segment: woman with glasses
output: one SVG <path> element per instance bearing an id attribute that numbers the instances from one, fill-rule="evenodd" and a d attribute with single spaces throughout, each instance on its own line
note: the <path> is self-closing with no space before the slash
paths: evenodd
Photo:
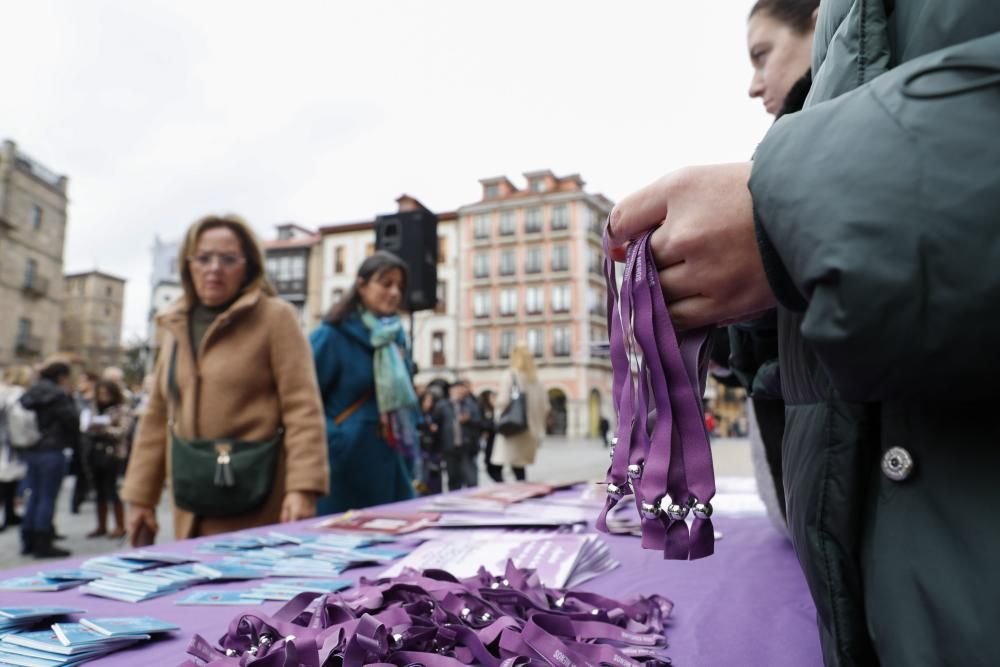
<path id="1" fill-rule="evenodd" d="M 147 542 L 158 530 L 155 512 L 165 481 L 171 485 L 175 536 L 180 539 L 315 516 L 316 500 L 327 492 L 328 478 L 322 411 L 309 347 L 292 306 L 277 298 L 263 271 L 263 253 L 250 227 L 238 216 L 209 217 L 199 220 L 187 230 L 181 254 L 180 275 L 185 295 L 156 319 L 163 336 L 153 386 L 135 438 L 121 495 L 129 503 L 128 528 L 133 544 Z M 245 466 L 247 446 L 259 453 L 256 465 Z M 248 485 L 259 503 L 238 495 L 223 501 Z M 193 453 L 200 447 L 209 451 L 207 462 Z M 199 488 L 196 481 L 207 475 L 208 481 Z"/>

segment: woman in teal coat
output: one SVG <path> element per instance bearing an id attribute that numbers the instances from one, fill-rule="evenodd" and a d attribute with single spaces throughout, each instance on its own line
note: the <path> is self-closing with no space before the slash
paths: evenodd
<path id="1" fill-rule="evenodd" d="M 413 498 L 414 454 L 418 451 L 416 424 L 418 409 L 411 378 L 411 367 L 398 312 L 406 286 L 407 268 L 403 261 L 390 253 L 378 250 L 361 264 L 354 287 L 329 313 L 310 338 L 325 413 L 330 471 L 330 493 L 318 501 L 317 514 L 328 514 Z"/>

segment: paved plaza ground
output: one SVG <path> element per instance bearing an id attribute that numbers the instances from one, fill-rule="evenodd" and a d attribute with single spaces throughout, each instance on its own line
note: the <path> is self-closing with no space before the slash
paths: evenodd
<path id="1" fill-rule="evenodd" d="M 597 440 L 585 439 L 547 438 L 539 452 L 536 464 L 528 469 L 528 480 L 547 481 L 598 481 L 603 479 L 608 463 L 608 451 Z M 94 503 L 90 500 L 83 505 L 79 515 L 70 514 L 69 501 L 74 479 L 68 478 L 59 497 L 55 522 L 59 533 L 67 537 L 57 543 L 73 552 L 74 556 L 94 555 L 119 549 L 125 546 L 124 541 L 101 538 L 88 539 L 84 536 L 92 530 L 96 522 L 94 515 Z M 748 441 L 744 439 L 731 439 L 721 438 L 713 441 L 713 452 L 716 474 L 721 477 L 751 477 L 752 473 Z M 12 528 L 0 533 L 0 570 L 26 565 L 34 561 L 40 564 L 46 562 L 19 555 L 20 545 L 18 532 Z M 171 508 L 165 497 L 158 511 L 158 519 L 162 529 L 157 543 L 172 541 Z M 480 474 L 480 484 L 493 484 L 482 470 Z"/>

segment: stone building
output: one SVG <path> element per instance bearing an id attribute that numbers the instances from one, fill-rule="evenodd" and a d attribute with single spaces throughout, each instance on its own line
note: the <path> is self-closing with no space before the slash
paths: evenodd
<path id="1" fill-rule="evenodd" d="M 77 355 L 89 369 L 98 371 L 109 366 L 119 366 L 122 362 L 121 338 L 125 283 L 124 279 L 99 271 L 68 274 L 64 278 L 64 302 L 61 333 L 60 350 Z"/>
<path id="2" fill-rule="evenodd" d="M 7 140 L 0 147 L 0 314 L 0 366 L 16 363 L 35 363 L 56 352 L 59 344 L 61 315 L 63 302 L 63 255 L 67 221 L 67 177 L 54 172 L 19 150 L 15 142 Z"/>
<path id="3" fill-rule="evenodd" d="M 557 177 L 549 170 L 524 173 L 526 188 L 518 189 L 505 177 L 482 179 L 482 200 L 458 209 L 461 248 L 459 273 L 464 297 L 459 311 L 460 351 L 460 372 L 471 381 L 475 392 L 498 389 L 508 368 L 511 348 L 520 340 L 529 346 L 537 360 L 540 380 L 550 397 L 549 433 L 573 437 L 596 436 L 602 414 L 614 422 L 611 396 L 612 376 L 609 358 L 592 352 L 593 345 L 607 342 L 605 281 L 603 274 L 602 223 L 614 204 L 602 195 L 586 192 L 580 175 Z"/>
<path id="4" fill-rule="evenodd" d="M 278 239 L 264 242 L 266 271 L 279 296 L 288 301 L 296 308 L 300 325 L 307 333 L 319 323 L 322 313 L 321 293 L 322 287 L 320 235 L 307 228 L 291 223 L 277 225 Z"/>

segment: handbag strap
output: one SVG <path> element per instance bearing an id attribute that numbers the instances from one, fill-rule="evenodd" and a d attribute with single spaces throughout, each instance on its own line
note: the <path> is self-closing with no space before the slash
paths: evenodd
<path id="1" fill-rule="evenodd" d="M 339 426 L 344 422 L 372 397 L 373 393 L 373 389 L 369 389 L 357 400 L 337 415 L 334 420 L 335 425 Z"/>

